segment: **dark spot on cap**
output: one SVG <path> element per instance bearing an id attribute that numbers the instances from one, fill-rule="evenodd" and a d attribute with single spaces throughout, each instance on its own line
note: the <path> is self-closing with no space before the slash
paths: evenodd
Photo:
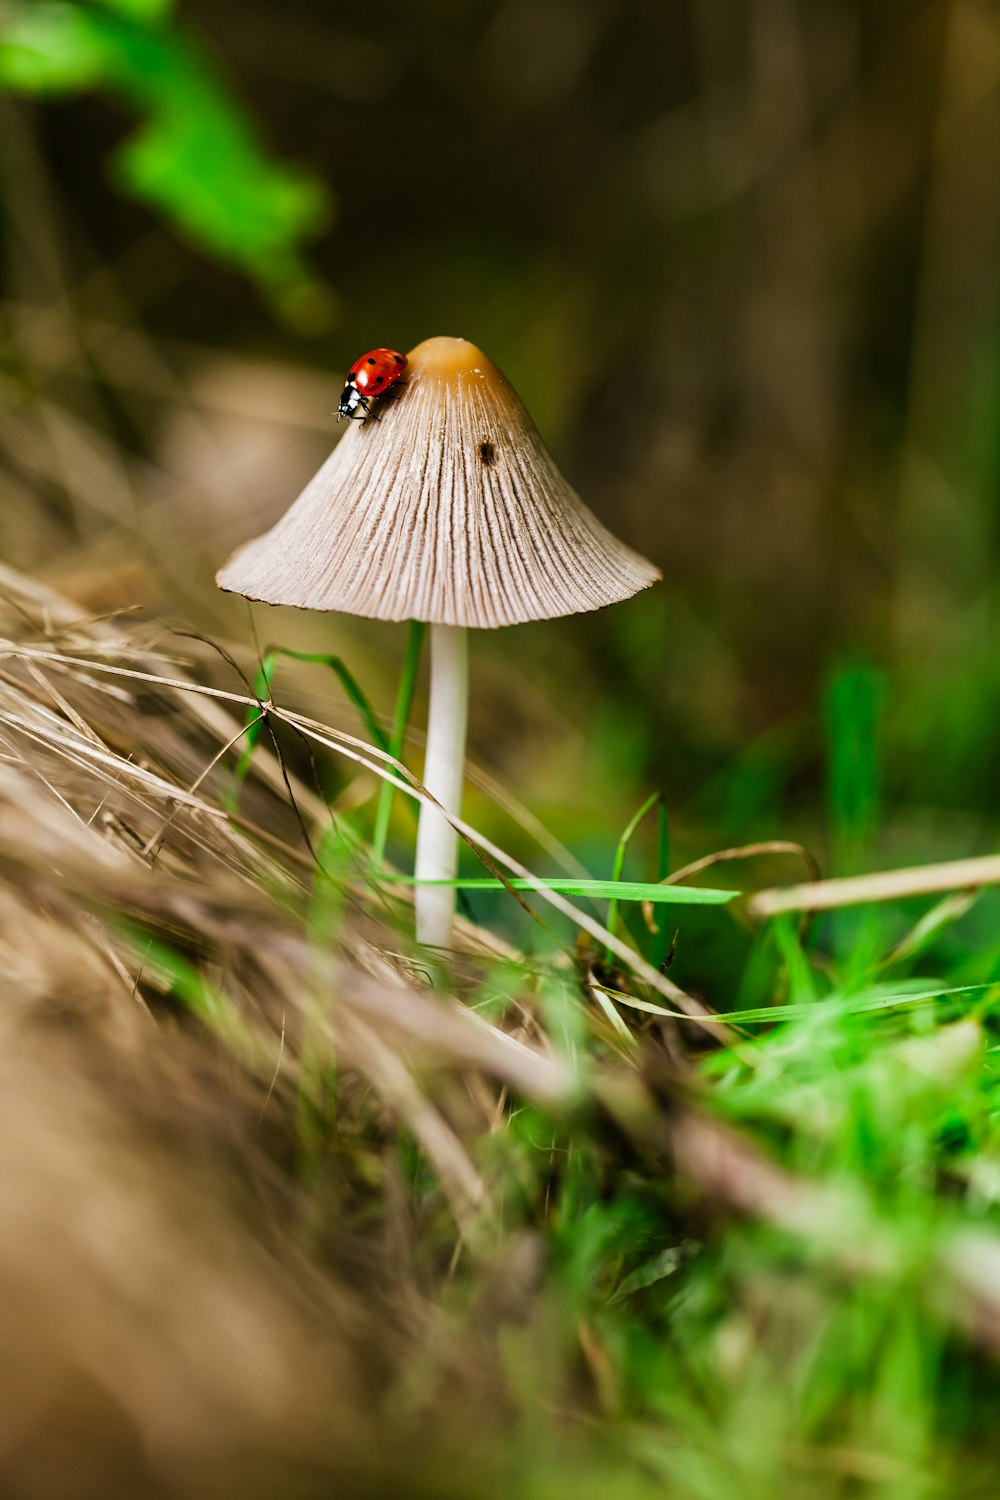
<path id="1" fill-rule="evenodd" d="M 488 466 L 492 466 L 496 461 L 496 451 L 492 441 L 485 439 L 479 444 L 479 452 L 483 463 Z"/>

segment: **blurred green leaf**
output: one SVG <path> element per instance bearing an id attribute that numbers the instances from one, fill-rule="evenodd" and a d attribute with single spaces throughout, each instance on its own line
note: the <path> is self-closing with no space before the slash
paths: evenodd
<path id="1" fill-rule="evenodd" d="M 880 746 L 884 685 L 882 675 L 866 665 L 843 668 L 832 678 L 826 695 L 830 814 L 835 874 L 850 874 L 862 867 L 877 825 L 879 806 L 881 757 Z"/>
<path id="2" fill-rule="evenodd" d="M 255 139 L 248 121 L 197 51 L 187 42 L 136 32 L 123 37 L 115 52 L 116 83 L 148 114 L 147 124 L 116 154 L 115 177 L 133 193 L 168 211 L 179 225 L 211 251 L 268 277 L 281 259 L 292 256 L 294 244 L 321 221 L 325 202 L 323 187 L 304 172 L 269 158 Z"/>
<path id="3" fill-rule="evenodd" d="M 114 154 L 112 178 L 119 187 L 164 214 L 191 242 L 248 275 L 292 317 L 307 312 L 314 321 L 322 321 L 324 293 L 302 259 L 298 245 L 323 224 L 331 208 L 326 185 L 301 167 L 275 159 L 259 141 L 245 110 L 189 32 L 159 24 L 170 7 L 162 0 L 107 0 L 101 9 L 57 0 L 41 0 L 16 6 L 0 15 L 0 87 L 44 97 L 101 87 L 126 100 L 143 119 L 139 131 Z"/>
<path id="4" fill-rule="evenodd" d="M 95 0 L 106 9 L 136 20 L 159 21 L 174 9 L 174 0 Z"/>
<path id="5" fill-rule="evenodd" d="M 105 82 L 112 64 L 108 52 L 108 42 L 92 17 L 72 5 L 53 2 L 18 7 L 0 15 L 0 85 L 15 91 L 43 95 L 77 91 L 95 87 Z"/>

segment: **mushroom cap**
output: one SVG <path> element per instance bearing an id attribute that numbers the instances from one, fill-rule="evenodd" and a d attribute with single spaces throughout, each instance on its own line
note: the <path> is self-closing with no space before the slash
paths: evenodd
<path id="1" fill-rule="evenodd" d="M 217 574 L 219 587 L 263 602 L 379 618 L 489 628 L 592 610 L 630 597 L 662 576 L 651 563 L 618 541 L 597 520 L 564 479 L 509 381 L 474 345 L 460 338 L 429 338 L 410 352 L 404 377 L 374 405 L 370 419 L 352 423 L 332 454 L 284 516 L 266 533 L 241 547 Z"/>

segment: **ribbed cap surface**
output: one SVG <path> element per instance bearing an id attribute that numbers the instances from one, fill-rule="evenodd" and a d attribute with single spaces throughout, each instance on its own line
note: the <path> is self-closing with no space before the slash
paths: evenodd
<path id="1" fill-rule="evenodd" d="M 402 383 L 373 407 L 378 419 L 353 424 L 295 503 L 270 531 L 239 549 L 217 575 L 219 587 L 264 602 L 392 620 L 415 620 L 487 628 L 592 610 L 628 598 L 661 577 L 655 566 L 616 540 L 589 511 L 561 475 L 520 400 L 500 371 L 473 345 L 459 339 L 434 338 L 412 350 Z"/>

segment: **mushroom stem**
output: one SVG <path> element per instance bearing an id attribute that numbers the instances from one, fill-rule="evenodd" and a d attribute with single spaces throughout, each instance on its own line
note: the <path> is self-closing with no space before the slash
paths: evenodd
<path id="1" fill-rule="evenodd" d="M 468 679 L 468 649 L 466 628 L 433 623 L 430 628 L 430 695 L 424 785 L 446 811 L 458 817 L 461 811 L 467 719 Z M 419 816 L 415 873 L 416 881 L 453 881 L 457 872 L 458 833 L 431 804 L 423 804 Z M 439 947 L 450 946 L 457 893 L 453 887 L 417 884 L 415 892 L 416 935 L 418 942 Z"/>

